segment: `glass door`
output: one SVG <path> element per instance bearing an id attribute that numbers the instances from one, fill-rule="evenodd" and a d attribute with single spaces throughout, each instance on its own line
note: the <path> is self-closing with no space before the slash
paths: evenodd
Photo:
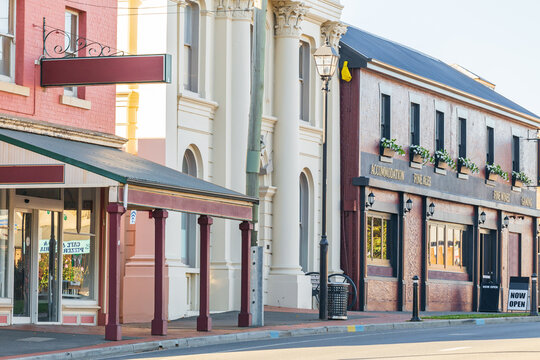
<path id="1" fill-rule="evenodd" d="M 38 294 L 37 317 L 37 322 L 59 322 L 59 296 L 60 292 L 59 285 L 59 259 L 61 255 L 59 252 L 60 237 L 59 220 L 60 213 L 47 210 L 39 210 L 39 217 L 38 236 L 39 242 L 38 249 L 38 257 L 37 261 L 38 265 L 37 280 Z"/>
<path id="2" fill-rule="evenodd" d="M 32 268 L 32 236 L 33 214 L 30 212 L 17 211 L 15 214 L 15 230 L 14 253 L 14 280 L 13 303 L 13 317 L 14 323 L 29 323 L 31 318 L 31 300 L 30 293 Z"/>

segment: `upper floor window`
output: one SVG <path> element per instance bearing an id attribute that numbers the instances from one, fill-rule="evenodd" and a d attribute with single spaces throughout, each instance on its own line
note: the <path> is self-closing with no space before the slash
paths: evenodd
<path id="1" fill-rule="evenodd" d="M 198 60 L 199 38 L 199 7 L 197 3 L 189 1 L 185 7 L 184 30 L 184 67 L 183 71 L 184 75 L 184 89 L 194 92 L 198 92 Z"/>
<path id="2" fill-rule="evenodd" d="M 299 49 L 299 70 L 300 112 L 300 119 L 305 121 L 309 121 L 309 89 L 310 67 L 310 47 L 307 42 L 301 41 Z"/>
<path id="3" fill-rule="evenodd" d="M 435 150 L 444 150 L 444 113 L 439 111 L 436 111 L 436 115 L 435 134 Z"/>
<path id="4" fill-rule="evenodd" d="M 75 11 L 66 10 L 65 15 L 65 30 L 66 34 L 65 41 L 65 50 L 66 56 L 73 57 L 77 57 L 77 42 L 79 35 L 79 15 Z M 70 87 L 64 87 L 64 95 L 72 96 L 77 98 L 77 87 L 72 86 Z"/>
<path id="5" fill-rule="evenodd" d="M 390 101 L 391 100 L 390 96 L 385 94 L 381 94 L 381 112 L 380 110 L 381 118 L 380 122 L 381 124 L 381 138 L 385 138 L 389 139 L 391 138 L 390 125 L 391 119 L 390 114 L 391 110 Z"/>
<path id="6" fill-rule="evenodd" d="M 464 118 L 459 118 L 458 121 L 458 156 L 461 157 L 466 158 L 467 151 L 466 144 L 466 119 Z"/>
<path id="7" fill-rule="evenodd" d="M 411 103 L 410 114 L 410 145 L 420 145 L 420 105 L 415 103 Z"/>
<path id="8" fill-rule="evenodd" d="M 486 151 L 486 160 L 487 164 L 493 164 L 494 162 L 494 128 L 488 126 L 487 129 Z"/>
<path id="9" fill-rule="evenodd" d="M 520 171 L 520 146 L 519 137 L 517 136 L 513 136 L 512 147 L 512 170 L 518 172 Z"/>
<path id="10" fill-rule="evenodd" d="M 15 54 L 14 20 L 14 0 L 0 0 L 0 80 L 7 81 L 14 81 Z"/>

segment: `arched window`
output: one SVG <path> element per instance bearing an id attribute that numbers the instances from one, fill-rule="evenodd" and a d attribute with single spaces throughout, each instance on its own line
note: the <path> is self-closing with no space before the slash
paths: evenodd
<path id="1" fill-rule="evenodd" d="M 198 75 L 199 31 L 199 8 L 198 4 L 192 1 L 188 1 L 185 8 L 184 27 L 184 62 L 183 66 L 184 80 L 184 89 L 194 92 L 198 92 Z"/>
<path id="2" fill-rule="evenodd" d="M 196 267 L 196 214 L 182 213 L 181 226 L 181 260 L 183 263 L 192 267 Z M 195 157 L 192 151 L 188 149 L 184 154 L 182 166 L 182 172 L 195 177 L 197 176 L 197 169 Z"/>
<path id="3" fill-rule="evenodd" d="M 307 177 L 304 173 L 301 173 L 299 181 L 300 191 L 300 197 L 299 202 L 300 206 L 299 219 L 300 258 L 300 264 L 302 271 L 307 272 L 308 270 L 309 236 L 309 189 Z"/>

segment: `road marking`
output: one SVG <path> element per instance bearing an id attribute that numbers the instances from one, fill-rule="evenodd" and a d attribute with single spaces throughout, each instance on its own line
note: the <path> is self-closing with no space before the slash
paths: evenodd
<path id="1" fill-rule="evenodd" d="M 453 347 L 455 348 L 450 348 L 444 349 L 438 350 L 442 352 L 451 351 L 455 351 L 459 350 L 468 349 L 472 347 Z"/>
<path id="2" fill-rule="evenodd" d="M 55 338 L 39 337 L 27 337 L 29 338 L 25 338 L 17 339 L 17 341 L 30 342 L 43 342 L 48 341 L 55 340 Z"/>

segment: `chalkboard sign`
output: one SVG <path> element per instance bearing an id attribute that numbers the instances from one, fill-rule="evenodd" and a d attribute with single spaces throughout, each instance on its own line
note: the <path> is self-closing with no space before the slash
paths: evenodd
<path id="1" fill-rule="evenodd" d="M 480 294 L 480 302 L 479 311 L 484 312 L 498 312 L 499 308 L 499 293 L 500 295 L 499 288 L 500 288 L 499 284 L 494 283 L 490 281 L 481 283 Z"/>

